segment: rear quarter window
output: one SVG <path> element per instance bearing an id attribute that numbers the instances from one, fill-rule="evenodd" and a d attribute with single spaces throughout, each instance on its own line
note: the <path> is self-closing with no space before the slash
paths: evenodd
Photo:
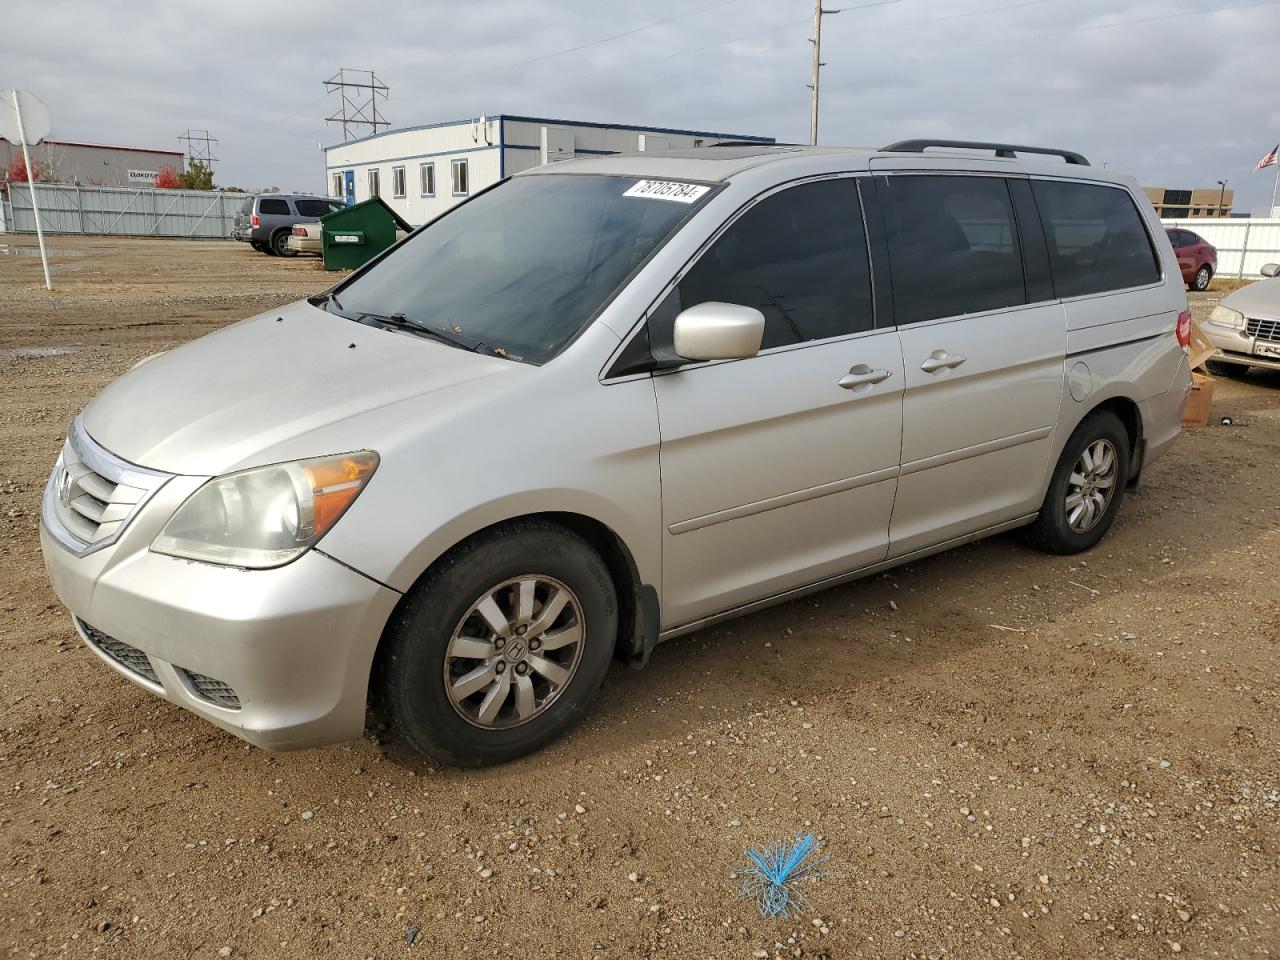
<path id="1" fill-rule="evenodd" d="M 1033 181 L 1033 190 L 1044 226 L 1057 295 L 1065 298 L 1133 288 L 1159 282 L 1160 270 L 1152 243 L 1136 206 L 1127 191 L 1117 187 L 1060 181 Z"/>
<path id="2" fill-rule="evenodd" d="M 290 215 L 290 210 L 289 205 L 286 200 L 278 198 L 264 198 L 259 201 L 259 213 L 262 215 Z"/>

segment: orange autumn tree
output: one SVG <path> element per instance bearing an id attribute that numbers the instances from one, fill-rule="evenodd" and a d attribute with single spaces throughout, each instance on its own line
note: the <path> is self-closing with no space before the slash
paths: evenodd
<path id="1" fill-rule="evenodd" d="M 21 155 L 15 155 L 11 160 L 6 170 L 7 178 L 11 181 L 18 182 L 39 181 L 47 179 L 46 172 L 39 163 L 33 163 L 30 175 Z"/>
<path id="2" fill-rule="evenodd" d="M 167 165 L 160 168 L 155 179 L 154 186 L 160 189 L 179 189 L 183 185 L 180 177 L 173 167 Z"/>

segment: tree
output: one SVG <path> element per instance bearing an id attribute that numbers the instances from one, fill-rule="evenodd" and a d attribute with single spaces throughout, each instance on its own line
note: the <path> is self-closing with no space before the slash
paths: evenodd
<path id="1" fill-rule="evenodd" d="M 167 165 L 160 168 L 155 179 L 154 186 L 159 189 L 181 189 L 183 185 L 181 176 L 176 172 L 172 166 Z"/>
<path id="2" fill-rule="evenodd" d="M 182 188 L 192 190 L 211 190 L 215 189 L 212 171 L 211 167 L 197 160 L 192 160 L 187 171 L 179 176 Z"/>
<path id="3" fill-rule="evenodd" d="M 48 170 L 38 162 L 32 163 L 32 169 L 29 176 L 27 168 L 21 155 L 16 153 L 11 160 L 6 171 L 8 179 L 15 182 L 42 181 L 48 179 Z"/>

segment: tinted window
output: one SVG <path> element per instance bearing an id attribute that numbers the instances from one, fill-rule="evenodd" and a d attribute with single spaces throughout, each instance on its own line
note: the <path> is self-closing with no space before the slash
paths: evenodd
<path id="1" fill-rule="evenodd" d="M 452 181 L 452 193 L 456 196 L 466 195 L 469 191 L 468 176 L 468 161 L 464 159 L 451 161 Z"/>
<path id="2" fill-rule="evenodd" d="M 1189 246 L 1194 246 L 1202 244 L 1204 242 L 1201 237 L 1189 231 L 1184 230 L 1182 233 L 1184 243 Z"/>
<path id="3" fill-rule="evenodd" d="M 294 201 L 297 212 L 303 216 L 320 218 L 338 207 L 326 200 L 301 198 Z"/>
<path id="4" fill-rule="evenodd" d="M 264 198 L 259 201 L 259 213 L 263 215 L 290 215 L 290 209 L 287 201 L 279 198 Z"/>
<path id="5" fill-rule="evenodd" d="M 403 313 L 409 321 L 437 329 L 450 329 L 510 358 L 542 363 L 559 351 L 627 278 L 700 204 L 625 195 L 638 181 L 633 177 L 555 174 L 512 178 L 436 219 L 340 290 L 340 311 L 352 317 L 364 311 L 386 315 Z"/>
<path id="6" fill-rule="evenodd" d="M 1056 181 L 1034 181 L 1033 188 L 1045 227 L 1057 293 L 1062 297 L 1078 296 L 1145 285 L 1159 281 L 1160 273 L 1152 246 L 1137 209 L 1126 190 L 1106 186 Z"/>
<path id="7" fill-rule="evenodd" d="M 717 301 L 759 308 L 767 320 L 761 349 L 864 331 L 874 326 L 866 238 L 853 179 L 818 181 L 788 189 L 762 200 L 732 224 L 679 283 L 680 305 L 684 309 L 702 302 Z"/>
<path id="8" fill-rule="evenodd" d="M 902 175 L 882 179 L 897 323 L 906 324 L 1027 303 L 1022 262 L 1009 192 L 1003 178 L 968 176 L 928 176 Z"/>

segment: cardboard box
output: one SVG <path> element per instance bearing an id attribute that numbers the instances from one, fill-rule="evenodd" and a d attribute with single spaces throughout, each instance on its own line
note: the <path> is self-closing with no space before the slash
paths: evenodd
<path id="1" fill-rule="evenodd" d="M 1192 371 L 1193 384 L 1182 415 L 1182 427 L 1187 428 L 1205 427 L 1208 423 L 1211 411 L 1214 386 L 1215 381 L 1210 375 Z"/>

